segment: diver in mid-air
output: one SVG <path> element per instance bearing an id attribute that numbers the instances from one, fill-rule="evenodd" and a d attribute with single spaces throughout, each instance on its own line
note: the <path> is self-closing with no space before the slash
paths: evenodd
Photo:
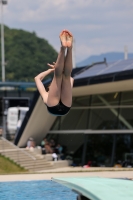
<path id="1" fill-rule="evenodd" d="M 63 30 L 60 34 L 61 47 L 57 59 L 57 61 L 47 65 L 51 68 L 39 74 L 35 77 L 35 81 L 40 94 L 44 102 L 47 107 L 48 112 L 54 115 L 60 116 L 68 113 L 71 107 L 72 103 L 72 89 L 74 80 L 71 76 L 72 66 L 72 53 L 73 35 L 67 30 Z M 48 93 L 44 86 L 42 82 L 42 80 L 49 74 L 51 73 L 54 72 L 53 80 L 52 81 L 49 87 Z M 65 53 L 66 51 L 66 55 L 65 57 Z"/>

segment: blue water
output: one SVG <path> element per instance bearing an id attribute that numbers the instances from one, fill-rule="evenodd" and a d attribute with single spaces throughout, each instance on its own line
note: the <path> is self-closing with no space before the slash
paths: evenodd
<path id="1" fill-rule="evenodd" d="M 44 180 L 46 181 L 34 181 L 10 182 L 0 182 L 0 200 L 76 200 L 76 197 L 77 195 L 69 189 L 64 186 L 61 185 L 52 181 L 48 181 Z"/>

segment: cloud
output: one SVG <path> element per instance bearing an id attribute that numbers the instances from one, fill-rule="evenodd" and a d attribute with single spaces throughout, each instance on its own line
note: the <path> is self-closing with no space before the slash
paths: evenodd
<path id="1" fill-rule="evenodd" d="M 95 2 L 92 0 L 58 0 L 54 1 L 50 0 L 40 0 L 34 1 L 32 0 L 22 1 L 18 3 L 18 0 L 10 0 L 9 3 L 8 8 L 8 12 L 13 15 L 9 17 L 11 19 L 15 17 L 17 13 L 21 17 L 17 18 L 21 21 L 31 22 L 51 20 L 60 19 L 62 19 L 67 18 L 65 19 L 82 20 L 88 17 L 88 20 L 98 21 L 102 19 L 103 21 L 112 20 L 112 17 L 118 17 L 122 18 L 124 13 L 129 15 L 126 16 L 128 17 L 131 12 L 129 14 L 129 10 L 132 11 L 132 9 L 133 5 L 132 0 L 122 0 L 124 1 L 116 0 L 118 1 L 110 0 L 112 1 L 104 0 L 98 0 Z"/>
<path id="2" fill-rule="evenodd" d="M 24 29 L 30 31 L 35 31 L 38 36 L 46 38 L 58 51 L 59 47 L 59 43 L 58 36 L 60 31 L 65 28 L 70 29 L 73 33 L 75 37 L 76 43 L 76 57 L 77 61 L 81 60 L 93 54 L 98 54 L 110 51 L 123 51 L 125 43 L 128 47 L 130 52 L 133 51 L 132 39 L 133 31 L 133 0 L 95 0 L 97 1 L 91 0 L 39 0 L 35 1 L 31 0 L 22 1 L 14 0 L 9 0 L 8 6 L 4 6 L 4 13 L 5 23 L 10 27 L 15 28 L 19 28 Z"/>

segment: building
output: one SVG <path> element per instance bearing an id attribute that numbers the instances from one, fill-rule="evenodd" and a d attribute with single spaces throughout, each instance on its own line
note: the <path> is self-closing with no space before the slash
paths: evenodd
<path id="1" fill-rule="evenodd" d="M 133 89 L 133 59 L 129 59 L 125 60 L 119 60 L 111 63 L 103 62 L 95 63 L 89 66 L 76 69 L 74 69 L 73 74 L 75 81 L 73 91 L 73 104 L 71 110 L 66 116 L 58 117 L 50 115 L 47 110 L 37 91 L 29 113 L 23 123 L 19 133 L 14 143 L 20 147 L 24 147 L 29 137 L 33 137 L 37 142 L 39 144 L 43 137 L 47 136 L 56 139 L 60 143 L 66 146 L 69 152 L 75 156 L 75 162 L 84 165 L 90 160 L 99 165 L 112 166 L 120 160 L 131 159 L 133 158 Z"/>

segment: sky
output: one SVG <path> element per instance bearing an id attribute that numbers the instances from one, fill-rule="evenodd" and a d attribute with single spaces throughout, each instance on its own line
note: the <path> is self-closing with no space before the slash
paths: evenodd
<path id="1" fill-rule="evenodd" d="M 128 48 L 128 52 L 133 53 L 133 0 L 8 0 L 8 4 L 4 6 L 4 23 L 11 28 L 21 29 L 32 32 L 35 31 L 38 37 L 45 38 L 58 52 L 60 47 L 59 34 L 63 29 L 68 29 L 73 33 L 74 37 L 74 55 L 76 63 L 85 59 L 92 55 L 99 55 L 103 53 L 112 52 L 124 52 L 124 46 L 126 45 Z"/>

